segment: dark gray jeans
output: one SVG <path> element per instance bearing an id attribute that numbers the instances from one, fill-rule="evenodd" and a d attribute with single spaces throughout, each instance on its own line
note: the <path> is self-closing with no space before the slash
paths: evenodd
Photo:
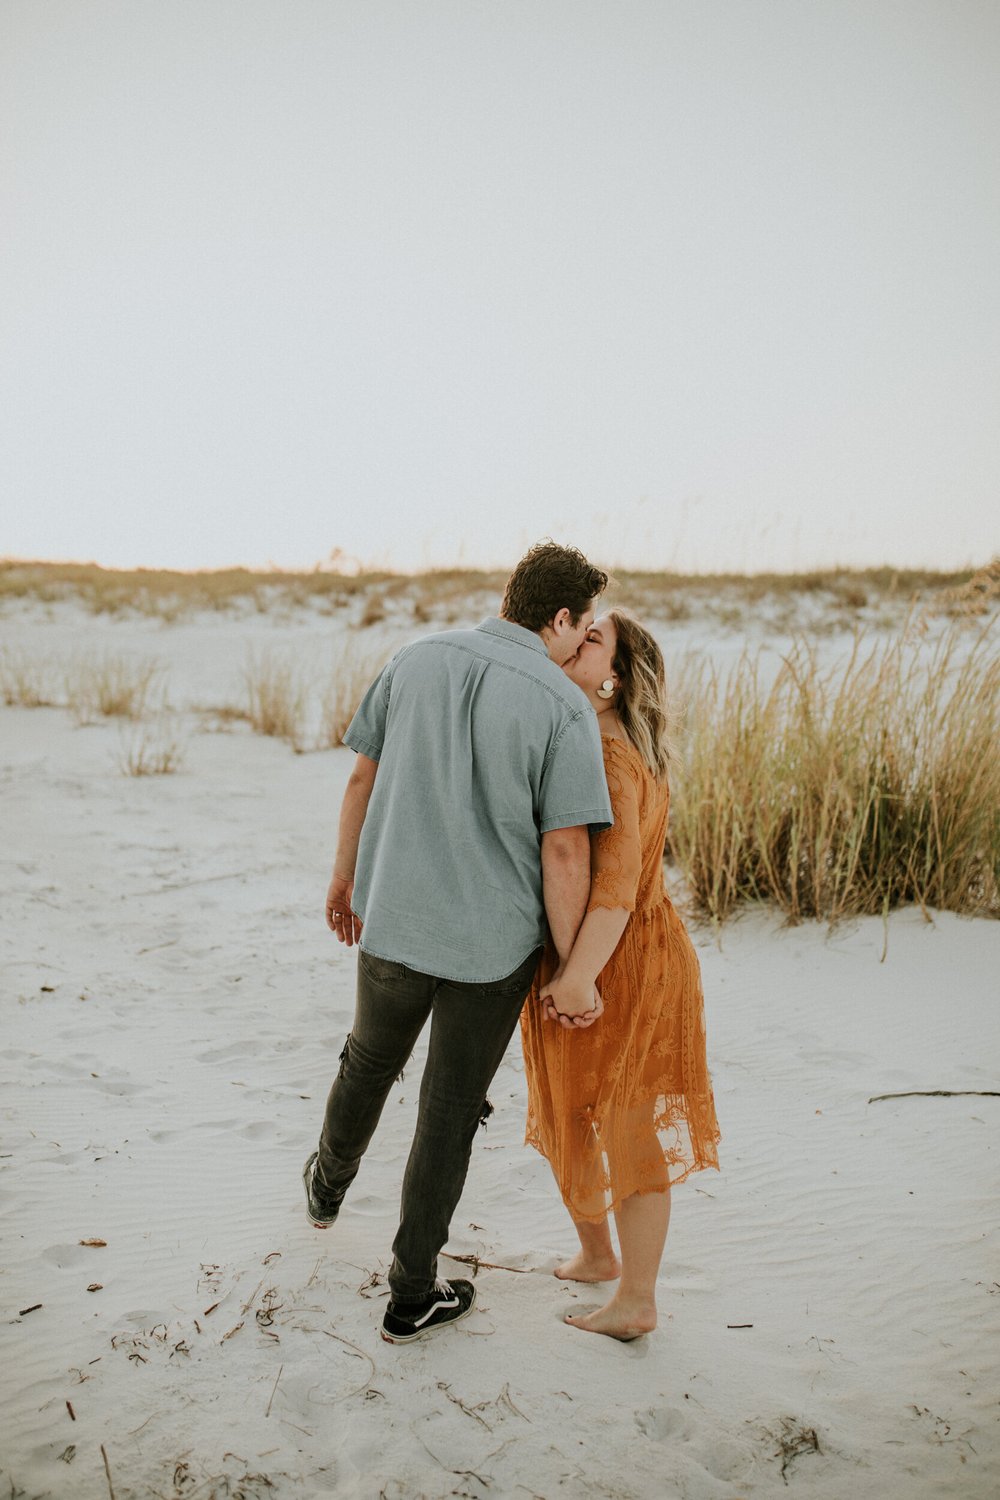
<path id="1" fill-rule="evenodd" d="M 420 1302 L 432 1291 L 437 1272 L 437 1256 L 448 1235 L 450 1221 L 464 1187 L 474 1135 L 483 1114 L 486 1094 L 515 1028 L 540 954 L 533 953 L 505 979 L 485 984 L 463 983 L 435 977 L 378 957 L 359 950 L 355 1019 L 327 1103 L 313 1187 L 321 1201 L 334 1206 L 344 1197 L 372 1137 L 390 1089 L 406 1063 L 429 1015 L 432 1019 L 428 1054 L 421 1084 L 416 1127 L 403 1180 L 401 1214 L 388 1281 L 395 1301 Z"/>

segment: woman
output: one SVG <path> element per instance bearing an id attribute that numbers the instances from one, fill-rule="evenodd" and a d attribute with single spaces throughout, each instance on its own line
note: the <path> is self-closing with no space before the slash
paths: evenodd
<path id="1" fill-rule="evenodd" d="M 698 957 L 664 889 L 662 866 L 669 804 L 667 721 L 663 656 L 649 632 L 623 611 L 613 610 L 593 625 L 566 672 L 589 697 L 599 717 L 615 823 L 592 842 L 592 885 L 586 915 L 564 969 L 557 973 L 555 952 L 545 953 L 520 1022 L 530 1098 L 526 1139 L 548 1158 L 580 1239 L 580 1251 L 554 1273 L 564 1279 L 593 1282 L 621 1279 L 610 1301 L 592 1314 L 567 1316 L 573 1326 L 626 1340 L 656 1327 L 655 1286 L 669 1222 L 671 1185 L 698 1169 L 717 1166 L 718 1128 L 706 1062 L 702 993 Z M 579 1019 L 592 1005 L 595 982 L 603 1002 L 603 1015 L 591 1025 Z M 622 1259 L 614 1253 L 608 1220 L 608 1195 L 616 1221 Z"/>

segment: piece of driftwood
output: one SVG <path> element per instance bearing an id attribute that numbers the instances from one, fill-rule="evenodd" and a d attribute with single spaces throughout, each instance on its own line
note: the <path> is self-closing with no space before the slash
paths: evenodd
<path id="1" fill-rule="evenodd" d="M 930 1090 L 926 1091 L 910 1091 L 872 1096 L 868 1099 L 868 1103 L 907 1097 L 1000 1097 L 1000 1091 L 977 1091 Z"/>
<path id="2" fill-rule="evenodd" d="M 478 1274 L 479 1269 L 493 1269 L 510 1272 L 516 1274 L 529 1274 L 529 1268 L 515 1268 L 488 1262 L 473 1254 L 464 1254 L 456 1255 L 442 1252 L 449 1260 L 472 1266 L 474 1279 Z"/>

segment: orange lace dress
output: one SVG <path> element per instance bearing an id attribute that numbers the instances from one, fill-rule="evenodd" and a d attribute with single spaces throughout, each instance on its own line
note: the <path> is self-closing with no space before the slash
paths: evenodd
<path id="1" fill-rule="evenodd" d="M 592 839 L 592 884 L 588 908 L 626 908 L 631 913 L 621 939 L 597 981 L 605 1005 L 602 1017 L 588 1028 L 568 1030 L 545 1018 L 537 997 L 555 968 L 554 950 L 546 949 L 520 1020 L 528 1090 L 527 1141 L 549 1159 L 568 1210 L 576 1220 L 598 1222 L 620 1201 L 635 1193 L 657 1191 L 699 1169 L 718 1166 L 717 1144 L 720 1137 L 708 1069 L 700 968 L 689 937 L 664 888 L 662 866 L 669 806 L 669 789 L 652 777 L 638 752 L 626 740 L 604 736 L 602 744 L 615 824 Z"/>

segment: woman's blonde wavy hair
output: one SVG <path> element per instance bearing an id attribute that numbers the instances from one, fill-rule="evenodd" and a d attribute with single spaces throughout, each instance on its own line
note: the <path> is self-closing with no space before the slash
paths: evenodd
<path id="1" fill-rule="evenodd" d="M 619 680 L 618 694 L 615 706 L 618 718 L 627 737 L 639 752 L 653 776 L 658 780 L 665 779 L 673 753 L 663 654 L 652 636 L 628 611 L 613 607 L 607 614 L 615 628 L 617 640 L 612 666 Z"/>

